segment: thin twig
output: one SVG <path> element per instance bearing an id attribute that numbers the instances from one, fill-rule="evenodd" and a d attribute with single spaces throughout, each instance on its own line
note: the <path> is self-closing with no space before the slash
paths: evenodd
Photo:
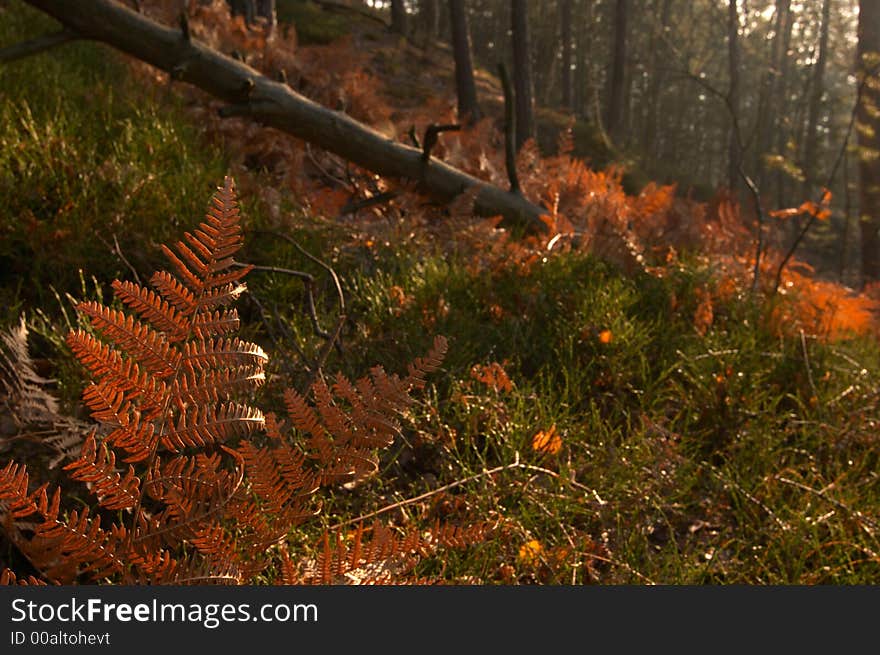
<path id="1" fill-rule="evenodd" d="M 357 200 L 350 200 L 342 208 L 339 212 L 340 217 L 355 213 L 361 210 L 390 201 L 397 197 L 397 192 L 393 191 L 387 191 L 365 198 Z"/>
<path id="2" fill-rule="evenodd" d="M 307 156 L 309 160 L 318 170 L 324 177 L 331 181 L 344 187 L 349 186 L 355 191 L 357 190 L 356 185 L 351 181 L 350 176 L 348 182 L 330 172 L 330 171 L 318 161 L 309 143 L 305 143 L 305 147 Z"/>
<path id="3" fill-rule="evenodd" d="M 880 529 L 880 524 L 857 510 L 854 510 L 842 502 L 830 497 L 822 490 L 818 490 L 797 481 L 777 475 L 775 479 L 781 482 L 810 493 L 818 497 L 832 505 L 844 511 L 857 520 L 862 522 L 874 530 Z"/>
<path id="4" fill-rule="evenodd" d="M 589 493 L 591 489 L 573 480 L 564 477 L 552 470 L 537 466 L 521 463 L 517 451 L 514 462 L 492 468 L 445 485 L 411 498 L 391 504 L 372 512 L 339 523 L 328 529 L 334 531 L 343 527 L 369 519 L 399 508 L 419 502 L 443 492 L 486 477 L 490 477 L 500 472 L 517 469 L 541 473 L 566 482 L 577 488 Z"/>
<path id="5" fill-rule="evenodd" d="M 345 300 L 340 280 L 334 269 L 327 264 L 304 249 L 298 242 L 288 235 L 278 232 L 270 230 L 254 230 L 250 233 L 269 235 L 283 239 L 292 245 L 305 257 L 325 270 L 331 278 L 336 288 L 340 314 L 346 313 Z"/>
<path id="6" fill-rule="evenodd" d="M 422 147 L 422 162 L 427 163 L 430 161 L 432 148 L 436 145 L 441 133 L 447 131 L 459 131 L 462 127 L 458 124 L 447 124 L 443 125 L 431 124 L 426 129 L 424 136 Z"/>
<path id="7" fill-rule="evenodd" d="M 315 278 L 310 274 L 305 272 L 274 266 L 250 265 L 236 262 L 231 265 L 241 268 L 249 267 L 253 271 L 279 273 L 292 276 L 303 280 L 303 284 L 306 292 L 306 300 L 308 307 L 308 312 L 315 334 L 324 339 L 331 340 L 331 334 L 323 329 L 320 325 L 314 300 L 314 294 Z"/>
<path id="8" fill-rule="evenodd" d="M 321 375 L 323 367 L 332 348 L 338 342 L 341 331 L 346 319 L 346 315 L 342 314 L 338 318 L 332 337 L 326 342 L 319 355 L 306 381 L 300 391 L 304 397 L 319 375 Z"/>
<path id="9" fill-rule="evenodd" d="M 805 334 L 803 329 L 799 330 L 801 346 L 809 384 L 811 388 L 812 394 L 818 402 L 818 394 L 812 374 L 810 361 L 807 347 Z"/>
<path id="10" fill-rule="evenodd" d="M 706 462 L 701 462 L 702 466 L 724 484 L 730 485 L 738 491 L 751 502 L 759 507 L 776 522 L 783 531 L 787 532 L 791 531 L 791 527 L 776 515 L 768 506 L 742 487 L 739 483 L 725 476 L 714 466 Z"/>
<path id="11" fill-rule="evenodd" d="M 741 165 L 739 165 L 739 172 L 745 183 L 752 195 L 758 222 L 755 259 L 752 286 L 751 290 L 753 294 L 757 291 L 759 283 L 760 269 L 760 263 L 763 247 L 763 236 L 765 220 L 763 207 L 760 198 L 759 190 L 751 178 L 746 174 Z"/>
<path id="12" fill-rule="evenodd" d="M 878 66 L 874 66 L 871 70 L 866 72 L 857 89 L 856 97 L 851 112 L 849 124 L 837 156 L 824 186 L 827 190 L 831 188 L 839 168 L 845 156 L 851 136 L 854 130 L 860 104 L 866 81 L 876 73 Z M 793 255 L 803 239 L 816 220 L 818 212 L 810 212 L 810 216 L 804 227 L 800 231 L 784 257 L 778 268 L 772 292 L 775 294 L 781 284 L 782 275 L 785 267 Z"/>

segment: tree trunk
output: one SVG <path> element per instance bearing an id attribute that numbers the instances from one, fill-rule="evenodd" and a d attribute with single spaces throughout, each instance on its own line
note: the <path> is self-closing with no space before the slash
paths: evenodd
<path id="1" fill-rule="evenodd" d="M 514 68 L 513 75 L 515 92 L 516 124 L 516 145 L 518 151 L 529 138 L 534 137 L 534 116 L 528 21 L 528 0 L 512 0 L 511 8 L 513 57 Z"/>
<path id="2" fill-rule="evenodd" d="M 768 65 L 762 83 L 761 98 L 758 111 L 756 128 L 757 140 L 754 163 L 759 189 L 764 189 L 766 179 L 766 167 L 763 156 L 774 150 L 774 130 L 778 124 L 777 113 L 783 102 L 781 95 L 781 63 L 784 56 L 784 31 L 791 0 L 777 0 L 775 12 L 774 33 Z"/>
<path id="3" fill-rule="evenodd" d="M 438 0 L 421 0 L 419 5 L 418 20 L 419 27 L 428 41 L 433 40 L 437 38 L 439 31 L 439 11 Z"/>
<path id="4" fill-rule="evenodd" d="M 247 25 L 249 26 L 253 24 L 256 14 L 256 0 L 228 0 L 232 16 L 243 16 Z"/>
<path id="5" fill-rule="evenodd" d="M 449 0 L 450 20 L 455 68 L 456 89 L 458 102 L 458 112 L 459 120 L 472 124 L 480 119 L 482 115 L 479 108 L 477 97 L 472 64 L 470 36 L 466 9 L 464 5 L 464 0 Z"/>
<path id="6" fill-rule="evenodd" d="M 622 138 L 625 125 L 624 117 L 626 110 L 626 88 L 625 81 L 627 49 L 627 17 L 628 11 L 627 0 L 616 0 L 613 21 L 614 38 L 608 88 L 608 99 L 605 120 L 605 128 L 614 143 L 618 144 Z"/>
<path id="7" fill-rule="evenodd" d="M 424 163 L 421 150 L 394 141 L 342 113 L 330 110 L 298 94 L 286 84 L 269 79 L 246 64 L 185 36 L 181 30 L 160 25 L 113 0 L 26 0 L 29 4 L 49 14 L 82 38 L 101 41 L 169 73 L 173 79 L 192 84 L 230 104 L 221 112 L 226 116 L 244 116 L 297 137 L 336 154 L 366 169 L 389 178 L 415 181 L 424 192 L 442 202 L 448 202 L 469 189 L 478 188 L 473 209 L 479 216 L 502 216 L 510 223 L 538 232 L 547 232 L 540 216 L 548 211 L 521 196 L 487 183 L 433 158 Z"/>
<path id="8" fill-rule="evenodd" d="M 804 175 L 802 193 L 803 199 L 808 199 L 816 182 L 817 170 L 817 131 L 819 116 L 824 89 L 824 75 L 827 57 L 831 4 L 831 0 L 824 0 L 822 10 L 822 19 L 817 57 L 812 77 L 812 87 L 810 96 L 803 162 L 802 168 Z"/>
<path id="9" fill-rule="evenodd" d="M 560 15 L 560 30 L 562 63 L 561 80 L 561 105 L 564 110 L 571 111 L 573 107 L 572 61 L 572 8 L 573 0 L 561 0 Z"/>
<path id="10" fill-rule="evenodd" d="M 780 0 L 785 7 L 782 36 L 782 46 L 780 56 L 778 84 L 778 91 L 774 94 L 778 101 L 776 109 L 777 122 L 776 137 L 776 150 L 780 155 L 785 156 L 789 131 L 784 124 L 784 117 L 788 115 L 789 107 L 788 99 L 789 91 L 789 83 L 791 41 L 794 18 L 790 5 L 790 0 Z M 788 175 L 782 170 L 777 170 L 776 178 L 777 186 L 777 207 L 785 207 L 790 205 Z"/>
<path id="11" fill-rule="evenodd" d="M 575 99 L 574 97 L 575 113 L 581 117 L 588 117 L 591 113 L 593 97 L 593 82 L 592 68 L 594 39 L 590 28 L 594 21 L 595 3 L 591 0 L 581 0 L 578 4 L 578 27 L 576 35 L 575 54 L 576 65 L 574 89 Z"/>
<path id="12" fill-rule="evenodd" d="M 877 69 L 880 64 L 880 4 L 875 0 L 860 0 L 860 8 L 858 29 L 857 68 L 861 86 L 860 100 L 857 110 L 857 126 L 859 153 L 859 220 L 861 239 L 862 271 L 864 283 L 880 280 L 880 76 Z"/>
<path id="13" fill-rule="evenodd" d="M 739 125 L 740 86 L 740 74 L 739 67 L 740 63 L 739 42 L 738 36 L 739 24 L 737 5 L 737 0 L 728 0 L 728 19 L 727 23 L 728 39 L 729 86 L 727 100 L 731 123 L 728 135 L 728 161 L 727 182 L 729 190 L 735 194 L 740 185 L 740 167 L 742 162 L 741 137 Z"/>
<path id="14" fill-rule="evenodd" d="M 665 37 L 665 33 L 669 25 L 672 0 L 663 0 L 660 9 L 659 24 L 652 40 L 651 56 L 653 57 L 651 65 L 651 74 L 647 94 L 647 111 L 644 135 L 644 151 L 651 153 L 655 161 L 659 158 L 660 152 L 658 137 L 658 132 L 660 104 L 660 93 L 665 83 L 667 66 L 661 54 L 667 52 Z"/>
<path id="15" fill-rule="evenodd" d="M 391 0 L 391 28 L 393 32 L 402 35 L 406 34 L 407 15 L 404 0 Z"/>

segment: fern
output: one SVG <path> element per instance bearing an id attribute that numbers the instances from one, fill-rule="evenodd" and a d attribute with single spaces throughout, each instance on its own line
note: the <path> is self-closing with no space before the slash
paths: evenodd
<path id="1" fill-rule="evenodd" d="M 148 583 L 248 583 L 263 575 L 285 582 L 337 582 L 347 573 L 349 582 L 399 580 L 418 556 L 443 546 L 478 541 L 488 533 L 484 525 L 460 533 L 439 528 L 424 534 L 398 535 L 374 525 L 371 539 L 364 541 L 362 527 L 354 551 L 339 547 L 341 535 L 326 536 L 323 554 L 315 562 L 292 565 L 286 545 L 293 531 L 316 514 L 315 494 L 322 485 L 358 482 L 377 471 L 377 449 L 388 447 L 399 432 L 398 418 L 414 401 L 411 392 L 424 386 L 426 376 L 441 366 L 447 342 L 439 336 L 429 354 L 411 363 L 405 376 L 389 375 L 380 366 L 354 382 L 339 374 L 330 385 L 321 376 L 310 388 L 311 400 L 290 389 L 285 394 L 289 425 L 240 400 L 265 382 L 266 355 L 259 346 L 233 336 L 240 322 L 232 304 L 246 289 L 243 279 L 250 268 L 235 266 L 235 256 L 243 244 L 239 211 L 231 177 L 214 196 L 205 220 L 172 248 L 162 247 L 172 270 L 154 273 L 149 286 L 117 281 L 112 284 L 122 310 L 88 300 L 77 305 L 91 327 L 70 332 L 68 345 L 93 378 L 82 397 L 97 425 L 85 434 L 79 456 L 63 467 L 73 483 L 85 485 L 95 502 L 75 510 L 63 507 L 63 490 L 43 485 L 33 490 L 25 467 L 10 460 L 0 471 L 0 518 L 10 540 L 44 580 L 55 583 L 97 582 Z M 19 578 L 6 569 L 1 580 L 12 584 Z"/>

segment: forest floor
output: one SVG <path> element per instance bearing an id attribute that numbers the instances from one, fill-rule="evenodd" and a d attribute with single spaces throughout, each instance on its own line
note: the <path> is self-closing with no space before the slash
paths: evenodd
<path id="1" fill-rule="evenodd" d="M 325 494 L 319 519 L 293 536 L 303 551 L 315 547 L 325 529 L 375 516 L 396 529 L 423 529 L 439 520 L 462 525 L 489 519 L 503 526 L 505 536 L 422 561 L 419 572 L 455 582 L 497 584 L 873 584 L 880 578 L 880 439 L 880 353 L 875 299 L 812 276 L 808 267 L 793 261 L 771 292 L 781 253 L 764 252 L 754 281 L 754 225 L 723 195 L 703 204 L 654 183 L 628 192 L 618 169 L 590 170 L 560 132 L 561 154 L 527 146 L 519 159 L 526 194 L 548 205 L 549 237 L 522 237 L 474 216 L 465 199 L 447 208 L 298 141 L 240 119 L 219 119 L 215 102 L 99 45 L 73 42 L 54 52 L 0 66 L 0 297 L 4 327 L 26 318 L 35 365 L 67 412 L 85 418 L 79 399 L 88 378 L 65 345 L 64 336 L 79 323 L 71 299 L 109 299 L 112 279 L 147 279 L 162 263 L 158 244 L 174 242 L 204 215 L 212 191 L 231 173 L 241 194 L 246 244 L 240 260 L 267 268 L 249 273 L 247 294 L 239 301 L 243 335 L 270 353 L 270 377 L 255 401 L 267 410 L 281 407 L 281 388 L 301 388 L 317 370 L 359 378 L 376 365 L 399 374 L 441 334 L 449 340 L 449 352 L 371 480 Z M 405 42 L 381 28 L 333 14 L 310 26 L 323 32 L 267 45 L 245 30 L 228 30 L 204 16 L 195 33 L 223 49 L 243 48 L 251 64 L 269 72 L 284 67 L 291 86 L 327 106 L 339 108 L 399 141 L 433 123 L 455 122 L 449 53 Z M 505 185 L 498 88 L 490 75 L 480 78 L 489 118 L 465 132 L 443 134 L 434 155 L 500 185 Z M 317 324 L 329 330 L 340 314 L 329 266 L 341 280 L 346 308 L 340 347 L 327 351 L 306 310 L 302 280 L 269 267 L 309 272 L 315 278 Z M 37 478 L 59 480 L 48 446 L 0 432 L 1 460 L 23 458 Z M 51 23 L 17 1 L 0 6 L 0 44 L 51 30 Z M 3 541 L 0 562 L 16 562 L 12 546 Z"/>

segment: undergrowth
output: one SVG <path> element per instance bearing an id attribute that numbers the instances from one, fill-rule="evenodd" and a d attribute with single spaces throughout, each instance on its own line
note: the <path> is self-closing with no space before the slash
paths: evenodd
<path id="1" fill-rule="evenodd" d="M 159 86 L 147 95 L 126 85 L 127 67 L 97 46 L 79 44 L 0 68 L 0 157 L 5 204 L 0 207 L 6 324 L 26 311 L 46 376 L 58 378 L 63 397 L 72 408 L 86 381 L 59 337 L 77 324 L 64 291 L 80 299 L 111 293 L 105 282 L 153 271 L 162 244 L 203 207 L 204 194 L 229 167 L 241 174 L 246 230 L 244 260 L 264 267 L 248 274 L 249 291 L 240 301 L 242 337 L 272 353 L 265 384 L 254 396 L 266 410 L 284 410 L 283 387 L 307 387 L 315 369 L 338 370 L 354 379 L 377 362 L 405 363 L 427 351 L 434 333 L 448 336 L 450 349 L 391 445 L 378 456 L 378 474 L 352 489 L 336 488 L 324 497 L 324 512 L 303 528 L 315 542 L 325 530 L 346 530 L 377 517 L 401 532 L 427 529 L 440 520 L 466 524 L 485 517 L 503 519 L 508 536 L 417 564 L 415 574 L 494 584 L 832 584 L 873 584 L 880 572 L 880 491 L 877 436 L 880 359 L 870 302 L 799 268 L 787 270 L 780 295 L 761 293 L 774 276 L 779 255 L 767 253 L 758 294 L 750 291 L 754 229 L 728 199 L 689 205 L 665 187 L 650 186 L 639 196 L 626 195 L 614 171 L 592 171 L 564 157 L 540 159 L 527 147 L 521 159 L 527 193 L 556 207 L 555 226 L 562 234 L 567 216 L 581 232 L 551 242 L 516 241 L 459 205 L 439 208 L 412 194 L 347 215 L 345 205 L 390 188 L 332 157 L 235 121 L 220 121 L 209 102 Z M 381 102 L 382 82 L 347 43 L 299 51 L 301 71 L 316 99 L 329 105 L 340 91 L 356 118 L 384 126 L 393 112 Z M 489 123 L 438 143 L 436 155 L 464 168 L 481 163 L 496 182 L 505 176 Z M 453 121 L 451 100 L 437 95 L 412 112 L 395 114 L 400 135 L 412 124 Z M 0 25 L 3 43 L 45 30 L 44 21 L 16 7 Z M 646 261 L 638 262 L 616 233 L 600 239 L 608 214 L 633 218 L 626 245 L 642 245 Z M 346 304 L 338 348 L 316 334 L 313 318 L 328 333 L 341 315 L 332 278 L 322 263 L 339 275 Z M 315 316 L 310 318 L 301 278 L 289 274 L 294 269 L 314 276 Z"/>

